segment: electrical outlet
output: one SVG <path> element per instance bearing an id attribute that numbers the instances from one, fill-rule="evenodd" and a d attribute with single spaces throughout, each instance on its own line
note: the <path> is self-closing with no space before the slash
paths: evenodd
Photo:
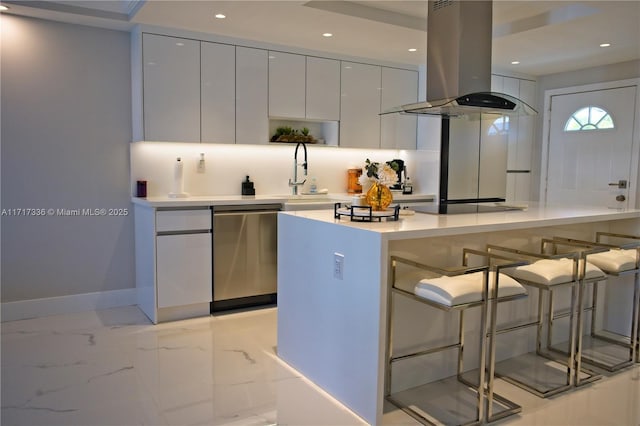
<path id="1" fill-rule="evenodd" d="M 334 256 L 333 275 L 335 279 L 343 280 L 344 266 L 344 255 L 336 252 Z"/>

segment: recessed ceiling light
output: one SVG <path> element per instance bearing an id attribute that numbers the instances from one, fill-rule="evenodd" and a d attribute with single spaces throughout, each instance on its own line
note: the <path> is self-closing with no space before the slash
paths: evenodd
<path id="1" fill-rule="evenodd" d="M 331 37 L 334 35 L 331 33 L 327 33 L 329 32 L 321 34 L 325 37 Z"/>
<path id="2" fill-rule="evenodd" d="M 520 64 L 520 61 L 512 61 L 511 63 L 512 65 L 516 65 Z"/>
<path id="3" fill-rule="evenodd" d="M 418 50 L 415 48 L 409 48 L 408 51 L 411 52 L 415 52 Z"/>
<path id="4" fill-rule="evenodd" d="M 219 19 L 223 19 L 227 16 L 221 13 L 217 13 L 216 15 L 215 13 L 215 18 Z"/>
<path id="5" fill-rule="evenodd" d="M 179 46 L 184 46 L 184 43 L 182 42 L 176 42 L 176 45 Z"/>
<path id="6" fill-rule="evenodd" d="M 4 5 L 0 5 L 0 11 L 5 11 L 9 9 L 8 7 Z"/>
<path id="7" fill-rule="evenodd" d="M 603 43 L 598 46 L 602 47 L 609 47 L 612 45 L 609 43 Z"/>

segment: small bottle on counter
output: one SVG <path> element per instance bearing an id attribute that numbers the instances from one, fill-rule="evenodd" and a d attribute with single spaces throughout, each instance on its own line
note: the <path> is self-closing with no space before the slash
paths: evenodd
<path id="1" fill-rule="evenodd" d="M 406 177 L 403 187 L 402 193 L 405 194 L 412 194 L 413 190 L 412 183 L 409 177 Z"/>
<path id="2" fill-rule="evenodd" d="M 315 177 L 313 177 L 311 181 L 311 183 L 309 188 L 309 192 L 313 194 L 317 193 L 317 182 Z"/>

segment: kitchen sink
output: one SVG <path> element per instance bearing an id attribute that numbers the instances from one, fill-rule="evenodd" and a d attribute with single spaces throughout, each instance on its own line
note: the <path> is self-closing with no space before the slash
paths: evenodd
<path id="1" fill-rule="evenodd" d="M 321 194 L 317 195 L 293 195 L 288 198 L 286 202 L 291 203 L 298 203 L 321 202 L 330 202 L 332 201 L 327 194 Z"/>
<path id="2" fill-rule="evenodd" d="M 290 196 L 283 204 L 283 210 L 287 211 L 304 210 L 308 210 L 329 209 L 333 208 L 335 201 L 327 196 L 326 194 L 321 194 L 319 195 L 300 195 Z"/>

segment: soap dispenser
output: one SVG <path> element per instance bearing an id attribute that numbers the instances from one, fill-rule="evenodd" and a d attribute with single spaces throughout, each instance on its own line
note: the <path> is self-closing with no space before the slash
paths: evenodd
<path id="1" fill-rule="evenodd" d="M 245 181 L 242 184 L 242 195 L 255 195 L 255 192 L 254 183 L 250 181 L 248 174 Z"/>

